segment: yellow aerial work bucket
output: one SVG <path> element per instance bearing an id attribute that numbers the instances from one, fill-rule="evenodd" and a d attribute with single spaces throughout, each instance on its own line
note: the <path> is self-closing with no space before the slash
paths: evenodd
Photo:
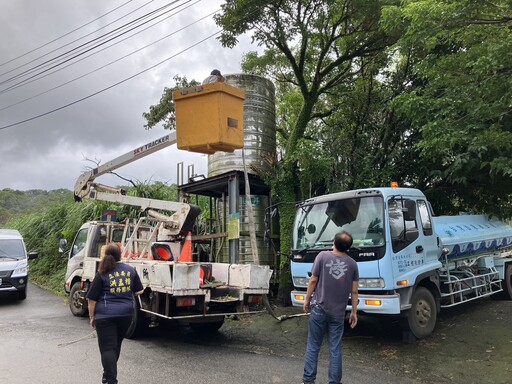
<path id="1" fill-rule="evenodd" d="M 244 107 L 245 91 L 224 83 L 212 83 L 179 90 L 173 92 L 173 99 L 175 103 L 177 139 L 177 147 L 189 151 L 210 154 L 220 151 L 230 152 L 244 147 Z"/>

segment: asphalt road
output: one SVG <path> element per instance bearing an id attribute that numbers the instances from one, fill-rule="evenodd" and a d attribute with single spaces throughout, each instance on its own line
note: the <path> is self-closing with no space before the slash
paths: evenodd
<path id="1" fill-rule="evenodd" d="M 0 383 L 23 384 L 100 383 L 102 370 L 96 341 L 86 318 L 72 317 L 65 300 L 30 284 L 27 300 L 23 301 L 12 300 L 0 294 Z M 292 384 L 301 383 L 303 357 L 286 357 L 269 354 L 245 352 L 225 345 L 216 345 L 210 340 L 203 345 L 196 339 L 191 343 L 186 342 L 188 329 L 177 328 L 175 332 L 183 333 L 176 338 L 155 336 L 141 340 L 125 340 L 119 364 L 119 380 L 120 384 L 145 383 L 220 384 L 229 383 L 246 384 L 281 383 Z M 344 361 L 344 383 L 373 384 L 406 384 L 415 382 L 366 367 L 349 364 Z M 320 362 L 317 383 L 326 383 L 327 362 Z"/>

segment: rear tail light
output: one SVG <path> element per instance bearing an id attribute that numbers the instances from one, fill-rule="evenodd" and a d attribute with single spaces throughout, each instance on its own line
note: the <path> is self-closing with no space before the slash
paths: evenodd
<path id="1" fill-rule="evenodd" d="M 262 296 L 260 295 L 248 295 L 247 298 L 247 303 L 250 304 L 257 304 L 261 302 L 262 300 Z"/>
<path id="2" fill-rule="evenodd" d="M 187 307 L 194 306 L 195 304 L 195 298 L 191 297 L 184 297 L 180 298 L 177 298 L 176 301 L 176 306 L 179 307 Z"/>

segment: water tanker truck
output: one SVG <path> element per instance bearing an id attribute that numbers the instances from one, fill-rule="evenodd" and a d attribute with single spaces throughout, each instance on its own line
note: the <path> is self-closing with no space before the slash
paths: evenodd
<path id="1" fill-rule="evenodd" d="M 334 235 L 343 230 L 353 235 L 354 243 L 349 255 L 357 261 L 360 275 L 358 310 L 365 314 L 401 316 L 405 337 L 423 338 L 431 334 L 435 327 L 438 313 L 442 308 L 455 306 L 465 302 L 497 294 L 512 300 L 512 228 L 504 222 L 482 215 L 434 216 L 431 205 L 420 190 L 409 188 L 373 188 L 336 193 L 312 198 L 298 204 L 293 230 L 291 261 L 291 269 L 294 288 L 291 295 L 293 305 L 302 307 L 315 256 L 321 251 L 332 249 Z M 350 302 L 347 311 L 351 310 Z"/>

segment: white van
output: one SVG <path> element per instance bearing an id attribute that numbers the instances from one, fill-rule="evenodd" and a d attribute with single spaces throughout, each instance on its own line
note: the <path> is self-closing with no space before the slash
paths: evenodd
<path id="1" fill-rule="evenodd" d="M 27 254 L 22 235 L 17 230 L 7 229 L 0 229 L 0 292 L 15 292 L 21 300 L 25 299 L 27 295 L 28 271 L 28 261 L 36 258 L 39 255 L 33 251 Z"/>

